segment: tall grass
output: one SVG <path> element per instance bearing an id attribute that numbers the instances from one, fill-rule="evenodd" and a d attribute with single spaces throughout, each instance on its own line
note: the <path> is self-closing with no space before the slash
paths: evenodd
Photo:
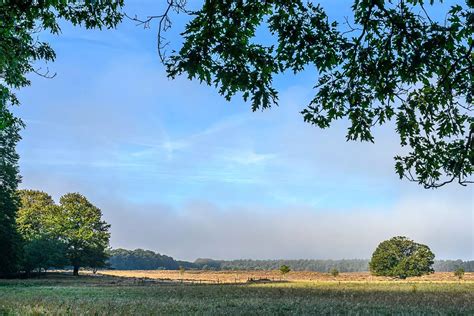
<path id="1" fill-rule="evenodd" d="M 443 283 L 417 282 L 349 282 L 307 281 L 243 284 L 193 284 L 166 282 L 151 282 L 143 284 L 142 280 L 102 276 L 97 277 L 85 276 L 77 278 L 58 276 L 51 276 L 43 279 L 25 280 L 0 280 L 0 314 L 13 315 L 69 314 L 78 315 L 138 315 L 161 314 L 235 314 L 240 315 L 259 314 L 270 315 L 293 314 L 297 315 L 314 314 L 424 314 L 428 315 L 441 314 L 474 314 L 474 282 Z"/>

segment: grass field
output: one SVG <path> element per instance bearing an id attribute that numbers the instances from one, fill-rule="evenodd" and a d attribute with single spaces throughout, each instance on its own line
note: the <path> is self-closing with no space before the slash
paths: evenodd
<path id="1" fill-rule="evenodd" d="M 183 273 L 176 270 L 107 270 L 99 273 L 110 276 L 129 277 L 151 279 L 165 281 L 175 281 L 191 283 L 245 283 L 251 278 L 257 280 L 266 279 L 272 281 L 304 281 L 367 282 L 378 282 L 382 281 L 401 282 L 441 282 L 445 283 L 454 282 L 459 283 L 458 278 L 451 272 L 440 272 L 420 277 L 415 277 L 404 280 L 397 280 L 387 277 L 376 277 L 367 272 L 349 273 L 341 273 L 336 278 L 327 273 L 300 271 L 293 271 L 283 277 L 278 270 L 270 271 L 204 271 L 190 270 Z M 466 273 L 462 279 L 467 282 L 474 282 L 474 273 Z"/>
<path id="2" fill-rule="evenodd" d="M 78 314 L 87 315 L 113 314 L 118 315 L 178 314 L 261 314 L 265 315 L 304 314 L 364 314 L 372 315 L 413 314 L 438 315 L 443 314 L 458 315 L 474 315 L 474 273 L 466 273 L 465 280 L 459 282 L 448 273 L 437 273 L 428 277 L 401 281 L 382 278 L 373 278 L 364 273 L 342 274 L 336 278 L 320 273 L 292 272 L 280 282 L 278 272 L 202 272 L 188 271 L 183 274 L 172 271 L 107 271 L 120 276 L 104 275 L 84 275 L 77 278 L 62 274 L 51 274 L 46 277 L 26 280 L 0 280 L 0 314 L 5 315 Z M 267 281 L 246 282 L 250 277 L 255 280 L 264 279 Z M 241 280 L 236 282 L 237 274 Z"/>

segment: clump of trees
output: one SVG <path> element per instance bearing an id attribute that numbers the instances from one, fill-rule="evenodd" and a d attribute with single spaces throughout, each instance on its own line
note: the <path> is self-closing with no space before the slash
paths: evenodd
<path id="1" fill-rule="evenodd" d="M 434 263 L 434 255 L 431 251 L 428 246 L 414 242 L 406 237 L 398 236 L 385 241 L 381 242 L 373 253 L 371 261 L 369 263 L 370 270 L 374 275 L 383 276 L 388 276 L 402 278 L 425 275 L 434 272 L 432 266 Z"/>
<path id="2" fill-rule="evenodd" d="M 17 229 L 22 239 L 22 256 L 20 262 L 19 270 L 28 274 L 32 271 L 45 271 L 52 266 L 57 268 L 67 266 L 73 267 L 73 274 L 78 275 L 80 267 L 96 268 L 105 266 L 105 262 L 108 257 L 106 251 L 109 245 L 110 234 L 109 230 L 110 226 L 102 218 L 101 210 L 88 201 L 84 196 L 78 193 L 69 193 L 62 196 L 58 204 L 55 203 L 51 196 L 44 192 L 32 190 L 21 190 L 17 192 L 21 203 L 16 216 Z"/>
<path id="3" fill-rule="evenodd" d="M 18 164 L 19 157 L 15 149 L 16 145 L 21 138 L 19 134 L 22 124 L 19 120 L 15 120 L 0 130 L 0 276 L 12 275 L 19 272 L 44 271 L 51 267 L 73 266 L 74 274 L 77 275 L 80 267 L 99 267 L 104 265 L 106 257 L 105 250 L 108 246 L 110 235 L 109 230 L 110 226 L 101 219 L 101 211 L 93 205 L 83 196 L 77 193 L 70 193 L 61 197 L 59 204 L 55 204 L 52 198 L 47 193 L 31 190 L 17 190 L 21 179 L 19 175 Z"/>
<path id="4" fill-rule="evenodd" d="M 176 261 L 171 257 L 154 252 L 150 250 L 137 249 L 133 250 L 129 250 L 118 248 L 119 249 L 114 249 L 109 252 L 109 256 L 108 265 L 112 268 L 122 270 L 154 270 L 159 269 L 176 270 L 181 266 L 184 268 L 193 268 L 192 263 L 180 262 Z"/>

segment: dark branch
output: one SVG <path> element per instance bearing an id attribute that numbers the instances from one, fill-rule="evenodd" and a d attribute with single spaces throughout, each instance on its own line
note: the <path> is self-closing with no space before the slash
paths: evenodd
<path id="1" fill-rule="evenodd" d="M 126 17 L 135 22 L 137 22 L 137 26 L 143 25 L 144 28 L 150 28 L 150 24 L 155 20 L 158 20 L 157 47 L 159 57 L 162 63 L 165 63 L 166 59 L 166 53 L 165 49 L 169 44 L 166 39 L 162 34 L 169 30 L 172 26 L 172 21 L 170 17 L 170 12 L 173 11 L 178 14 L 182 12 L 185 13 L 190 13 L 186 8 L 187 0 L 167 0 L 167 6 L 163 14 L 159 15 L 155 15 L 149 16 L 145 19 L 141 19 L 136 15 L 132 17 L 126 14 L 125 15 Z"/>

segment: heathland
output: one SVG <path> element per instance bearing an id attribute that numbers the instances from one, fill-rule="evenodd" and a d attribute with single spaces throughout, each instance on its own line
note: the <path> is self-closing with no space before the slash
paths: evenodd
<path id="1" fill-rule="evenodd" d="M 474 273 L 466 273 L 461 281 L 450 273 L 436 273 L 426 276 L 402 280 L 371 276 L 367 273 L 342 273 L 335 277 L 325 273 L 307 272 L 291 272 L 283 276 L 277 271 L 183 271 L 105 271 L 73 277 L 67 273 L 50 273 L 40 278 L 8 280 L 0 280 L 0 314 L 14 315 L 69 314 L 87 314 L 100 315 L 104 314 L 125 315 L 166 314 L 255 314 L 273 315 L 278 314 L 422 314 L 430 315 L 435 314 L 470 315 L 474 314 Z"/>

